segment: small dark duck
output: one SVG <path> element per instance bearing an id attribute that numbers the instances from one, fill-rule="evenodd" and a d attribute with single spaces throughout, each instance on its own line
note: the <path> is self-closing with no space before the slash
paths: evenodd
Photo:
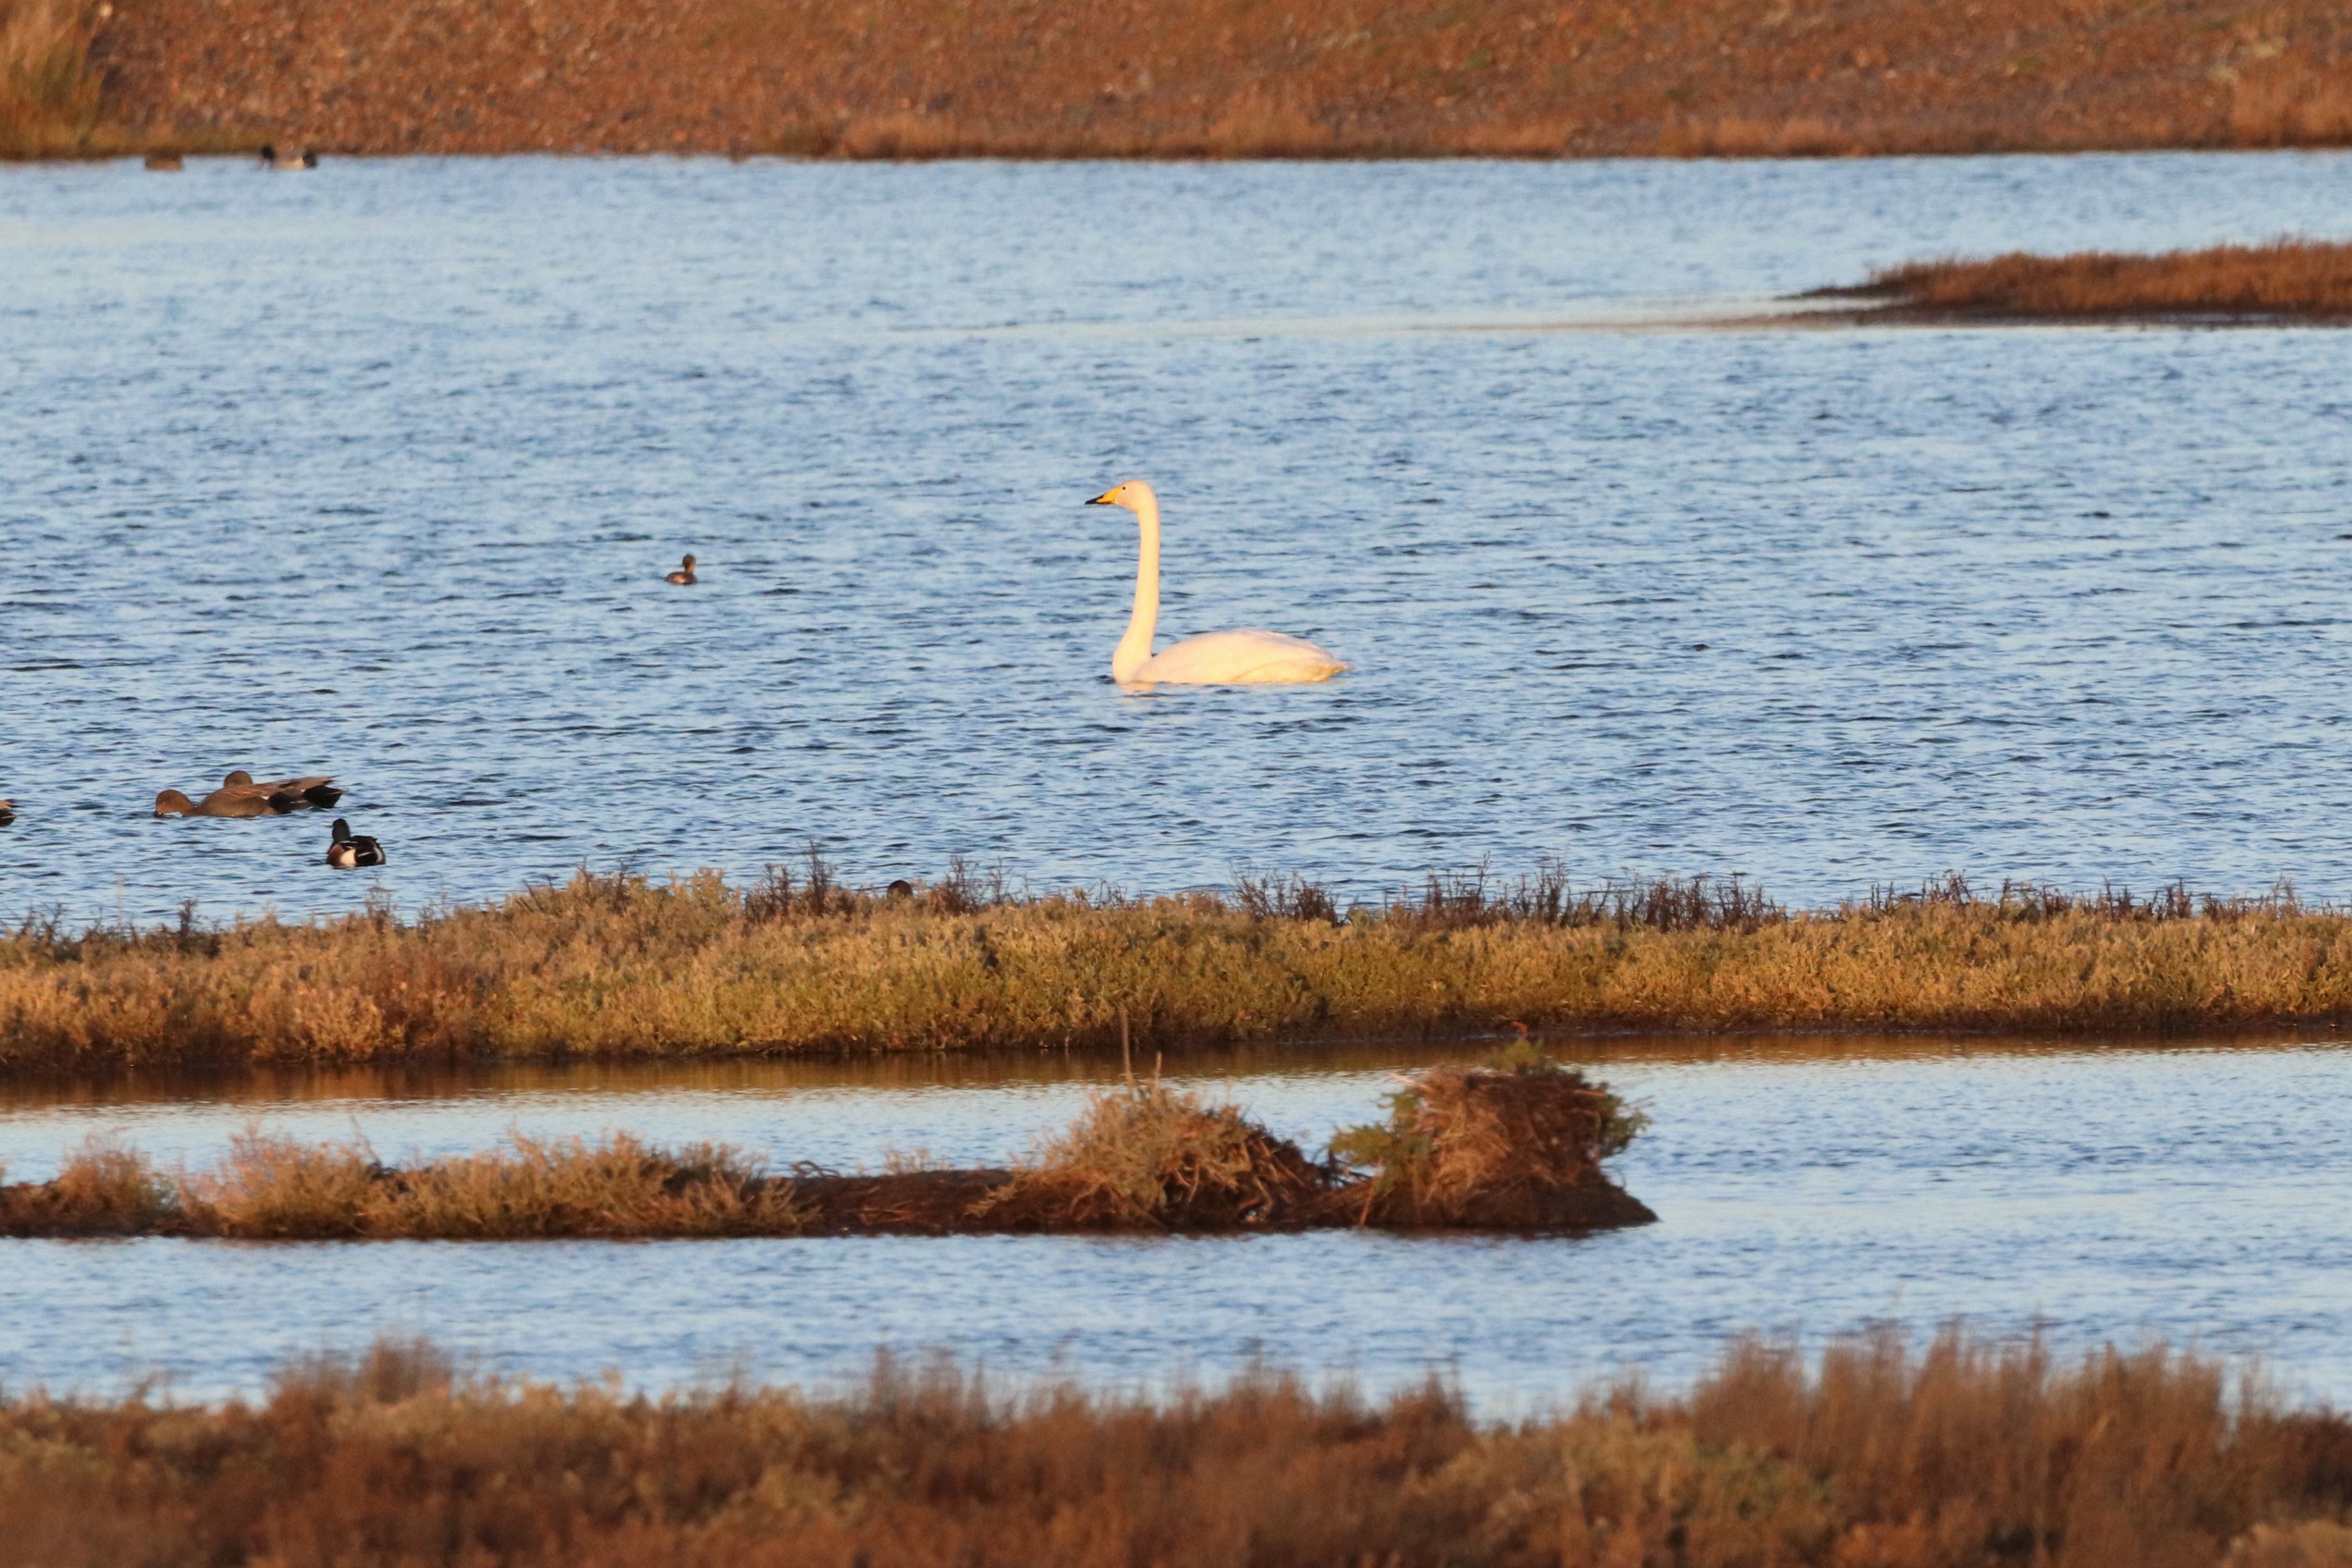
<path id="1" fill-rule="evenodd" d="M 352 835 L 346 821 L 337 818 L 332 826 L 332 840 L 326 852 L 326 863 L 331 867 L 341 869 L 381 866 L 386 863 L 386 853 L 375 837 Z"/>
<path id="2" fill-rule="evenodd" d="M 0 798 L 0 826 L 6 826 L 15 821 L 16 813 L 12 801 Z"/>
<path id="3" fill-rule="evenodd" d="M 190 815 L 231 818 L 248 818 L 287 813 L 304 809 L 329 809 L 338 802 L 344 792 L 331 786 L 331 776 L 314 776 L 257 783 L 244 769 L 230 772 L 221 788 L 196 800 L 175 789 L 164 789 L 156 798 L 153 813 L 157 817 Z"/>
<path id="4" fill-rule="evenodd" d="M 316 152 L 308 149 L 281 151 L 273 143 L 265 143 L 258 152 L 263 167 L 279 170 L 301 170 L 317 168 L 319 162 Z"/>
<path id="5" fill-rule="evenodd" d="M 698 580 L 696 574 L 696 557 L 690 553 L 684 555 L 681 568 L 667 574 L 665 579 L 667 582 L 678 585 L 695 585 Z"/>

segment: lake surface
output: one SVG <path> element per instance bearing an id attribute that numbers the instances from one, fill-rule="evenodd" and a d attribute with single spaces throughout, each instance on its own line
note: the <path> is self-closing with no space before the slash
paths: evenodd
<path id="1" fill-rule="evenodd" d="M 1688 1378 L 1747 1328 L 1821 1338 L 1889 1320 L 1924 1331 L 1956 1315 L 1993 1334 L 2042 1331 L 2065 1352 L 2158 1337 L 2221 1355 L 2263 1357 L 2287 1393 L 2352 1403 L 2352 1153 L 2338 1125 L 2351 1051 L 2328 1041 L 2161 1050 L 2119 1045 L 1960 1047 L 1851 1038 L 1754 1043 L 1628 1041 L 1571 1049 L 1654 1116 L 1618 1174 L 1661 1223 L 1584 1239 L 1322 1233 L 1238 1239 L 961 1238 L 631 1243 L 241 1244 L 167 1240 L 5 1243 L 0 1258 L 0 1380 L 104 1391 L 160 1373 L 185 1397 L 255 1389 L 288 1357 L 422 1332 L 485 1366 L 556 1379 L 618 1373 L 632 1385 L 661 1387 L 736 1375 L 823 1385 L 857 1376 L 879 1346 L 946 1354 L 1017 1380 L 1068 1374 L 1118 1387 L 1223 1377 L 1258 1358 L 1383 1389 L 1441 1371 L 1496 1414 L 1530 1409 L 1633 1368 L 1670 1385 Z M 0 1089 L 0 1144 L 23 1180 L 95 1132 L 200 1167 L 243 1125 L 311 1138 L 365 1136 L 386 1159 L 485 1147 L 512 1127 L 544 1134 L 624 1128 L 672 1143 L 717 1136 L 770 1155 L 850 1167 L 919 1148 L 952 1162 L 1000 1161 L 1076 1113 L 1105 1064 L 1055 1055 L 857 1063 L 500 1070 L 462 1076 L 339 1075 Z M 1185 1061 L 1176 1081 L 1229 1096 L 1314 1148 L 1339 1124 L 1371 1117 L 1394 1072 L 1436 1058 L 1423 1047 L 1265 1049 Z"/>
<path id="2" fill-rule="evenodd" d="M 301 176 L 204 160 L 170 177 L 122 164 L 0 167 L 0 784 L 23 814 L 0 834 L 0 915 L 160 918 L 193 898 L 208 916 L 491 897 L 580 865 L 751 874 L 819 840 L 853 881 L 939 874 L 958 853 L 1043 887 L 1106 880 L 1143 891 L 1297 869 L 1364 894 L 1444 866 L 1742 873 L 1809 903 L 1943 872 L 2257 890 L 2279 875 L 2346 894 L 2352 414 L 2343 334 L 2315 329 L 1818 330 L 1704 325 L 1906 257 L 2009 248 L 2143 247 L 2352 230 L 2352 155 L 2285 153 L 1734 163 L 855 166 L 595 160 L 334 162 Z M 1153 479 L 1168 506 L 1168 632 L 1258 623 L 1320 640 L 1356 666 L 1327 687 L 1126 695 L 1106 678 L 1134 572 L 1132 519 L 1077 503 L 1127 476 Z M 324 821 L 154 821 L 157 789 L 201 789 L 234 768 L 339 776 L 349 818 L 391 847 L 380 876 L 327 872 Z M 658 580 L 689 549 L 701 586 Z"/>

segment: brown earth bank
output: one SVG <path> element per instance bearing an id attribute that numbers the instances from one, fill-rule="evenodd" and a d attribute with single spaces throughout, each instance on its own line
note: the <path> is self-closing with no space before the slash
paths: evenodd
<path id="1" fill-rule="evenodd" d="M 45 1568 L 508 1564 L 515 1568 L 2336 1568 L 2352 1560 L 2352 1422 L 2232 1386 L 2217 1364 L 2153 1347 L 2061 1363 L 2038 1343 L 1995 1343 L 1947 1332 L 1922 1351 L 1886 1331 L 1832 1345 L 1813 1364 L 1785 1344 L 1742 1339 L 1685 1393 L 1626 1383 L 1515 1423 L 1481 1422 L 1460 1397 L 1435 1383 L 1376 1403 L 1269 1372 L 1159 1399 L 1055 1385 L 1007 1393 L 953 1369 L 883 1362 L 864 1386 L 826 1396 L 748 1386 L 655 1398 L 590 1382 L 566 1387 L 460 1375 L 428 1344 L 386 1343 L 359 1360 L 321 1358 L 282 1370 L 264 1399 L 189 1408 L 151 1398 L 0 1398 L 0 1557 Z"/>
<path id="2" fill-rule="evenodd" d="M 1402 1082 L 1385 1121 L 1342 1130 L 1318 1162 L 1229 1104 L 1214 1105 L 1150 1078 L 1095 1097 L 1074 1124 L 1007 1169 L 897 1168 L 849 1176 L 802 1166 L 784 1175 L 724 1144 L 661 1151 L 622 1133 L 594 1143 L 511 1135 L 503 1148 L 401 1168 L 382 1165 L 363 1144 L 309 1145 L 247 1132 L 214 1171 L 163 1175 L 143 1155 L 104 1140 L 84 1145 L 49 1182 L 0 1185 L 0 1237 L 177 1235 L 255 1240 L 617 1239 L 1113 1232 L 1243 1232 L 1357 1227 L 1583 1231 L 1653 1222 L 1657 1216 L 1615 1186 L 1601 1167 L 1637 1136 L 1646 1119 L 1602 1086 L 1523 1044 L 1484 1067 L 1438 1066 Z"/>
<path id="3" fill-rule="evenodd" d="M 2228 0 L 1351 0 L 1306 6 L 1288 0 L 929 0 L 919 5 L 850 0 L 529 0 L 504 7 L 446 0 L 0 0 L 0 146 L 34 155 L 299 145 L 332 153 L 685 152 L 872 157 L 1559 156 L 1844 154 L 2341 144 L 2352 139 L 2352 11 L 2330 0 L 2249 6 Z"/>
<path id="4" fill-rule="evenodd" d="M 1864 287 L 1820 290 L 1814 297 L 1850 296 L 1874 301 L 1846 319 L 1934 322 L 1957 320 L 2173 319 L 2352 321 L 2352 244 L 2284 239 L 2266 245 L 2231 246 L 2147 255 L 2090 252 L 2054 256 L 2014 253 L 1980 260 L 1950 259 L 1918 262 L 1880 270 Z"/>

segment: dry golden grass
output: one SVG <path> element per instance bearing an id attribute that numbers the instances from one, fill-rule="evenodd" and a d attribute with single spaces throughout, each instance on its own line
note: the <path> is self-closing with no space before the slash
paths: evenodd
<path id="1" fill-rule="evenodd" d="M 1206 1229 L 1295 1221 L 1328 1213 L 1337 1172 L 1308 1160 L 1294 1143 L 1273 1135 L 1233 1104 L 1210 1105 L 1192 1094 L 1164 1088 L 1155 1073 L 1152 1079 L 1094 1096 L 1076 1122 L 1064 1133 L 1043 1140 L 1015 1169 L 1013 1180 L 982 1200 L 982 1213 L 1047 1217 L 1061 1225 L 1139 1229 Z"/>
<path id="2" fill-rule="evenodd" d="M 1333 1140 L 1332 1155 L 1342 1164 L 1372 1171 L 1363 1212 L 1368 1218 L 1392 1225 L 1538 1227 L 1584 1209 L 1596 1190 L 1609 1186 L 1601 1163 L 1623 1152 L 1646 1124 L 1646 1117 L 1607 1090 L 1525 1045 L 1489 1068 L 1437 1067 L 1414 1075 L 1391 1099 L 1388 1124 L 1347 1130 Z"/>
<path id="3" fill-rule="evenodd" d="M 1045 10 L 1012 0 L 884 7 L 812 0 L 539 0 L 532 5 L 395 9 L 342 0 L 120 0 L 93 46 L 107 81 L 107 122 L 142 145 L 314 145 L 331 153 L 706 152 L 860 157 L 1265 157 L 1773 155 L 2338 144 L 2352 137 L 2352 22 L 2335 0 L 2049 5 L 2032 0 L 1828 0 L 1814 5 L 1654 0 L 1639 8 L 1526 0 L 1356 0 L 1344 12 L 1216 0 L 1099 0 Z"/>
<path id="4" fill-rule="evenodd" d="M 321 1360 L 285 1371 L 263 1401 L 208 1409 L 16 1396 L 0 1402 L 0 1539 L 10 1560 L 57 1568 L 266 1563 L 288 1568 L 487 1563 L 575 1568 L 1095 1564 L 1560 1568 L 1744 1568 L 1806 1564 L 1832 1568 L 2311 1568 L 2351 1561 L 2352 1422 L 2231 1393 L 2218 1366 L 2157 1348 L 2059 1365 L 2037 1345 L 1988 1345 L 1948 1333 L 1917 1354 L 1891 1333 L 1832 1347 L 1812 1368 L 1783 1347 L 1748 1340 L 1680 1398 L 1621 1387 L 1518 1426 L 1483 1425 L 1436 1385 L 1374 1405 L 1268 1374 L 1156 1404 L 1063 1387 L 1004 1396 L 946 1370 L 911 1375 L 886 1363 L 860 1391 L 832 1398 L 753 1388 L 649 1400 L 591 1383 L 566 1387 L 460 1378 L 427 1345 L 383 1345 L 357 1364 Z"/>
<path id="5" fill-rule="evenodd" d="M 69 933 L 32 924 L 0 941 L 0 1070 L 69 1071 L 191 1064 L 1112 1046 L 1126 1018 L 1143 1050 L 1266 1039 L 1469 1036 L 1524 1025 L 1536 1030 L 1808 1028 L 2165 1031 L 2319 1023 L 2352 1018 L 2352 917 L 2281 899 L 2200 906 L 2176 889 L 2153 904 L 2111 896 L 2076 901 L 2026 888 L 1979 897 L 1963 887 L 1808 914 L 1785 912 L 1733 883 L 1664 883 L 1579 895 L 1553 876 L 1499 891 L 1475 882 L 1435 884 L 1421 897 L 1337 919 L 1319 889 L 1246 887 L 1235 901 L 1202 896 L 1123 902 L 1057 897 L 992 902 L 957 883 L 897 902 L 803 884 L 733 889 L 707 873 L 669 885 L 597 875 L 405 923 L 380 911 L 299 926 L 267 920 L 220 929 Z"/>
<path id="6" fill-rule="evenodd" d="M 1601 1176 L 1600 1162 L 1622 1151 L 1642 1123 L 1604 1089 L 1532 1056 L 1507 1070 L 1447 1068 L 1414 1082 L 1431 1108 L 1398 1139 L 1366 1127 L 1334 1140 L 1348 1155 L 1315 1162 L 1232 1105 L 1213 1106 L 1153 1079 L 1093 1099 L 1070 1130 L 1043 1140 L 1011 1171 L 955 1171 L 898 1161 L 881 1176 L 845 1176 L 804 1166 L 783 1176 L 727 1145 L 702 1144 L 672 1154 L 620 1133 L 595 1143 L 509 1135 L 503 1148 L 395 1169 L 361 1144 L 310 1145 L 245 1132 L 215 1171 L 162 1177 L 143 1156 L 102 1138 L 84 1145 L 49 1183 L 0 1184 L 0 1236 L 174 1235 L 256 1239 L 515 1239 L 554 1237 L 667 1238 L 826 1234 L 1215 1230 L 1356 1225 L 1580 1229 L 1647 1223 L 1656 1217 Z"/>
<path id="7" fill-rule="evenodd" d="M 247 1239 L 635 1238 L 798 1234 L 811 1218 L 789 1179 L 771 1178 L 761 1163 L 724 1145 L 700 1145 L 675 1153 L 654 1148 L 624 1133 L 602 1140 L 537 1140 L 515 1133 L 500 1149 L 398 1169 L 383 1166 L 361 1145 L 306 1145 L 247 1132 L 235 1138 L 228 1156 L 215 1171 L 164 1177 L 142 1155 L 100 1140 L 74 1153 L 53 1182 L 0 1186 L 0 1235 L 177 1234 Z"/>
<path id="8" fill-rule="evenodd" d="M 2232 246 L 2148 255 L 2093 252 L 2054 256 L 2013 253 L 1981 260 L 1949 259 L 1909 264 L 1876 272 L 1862 293 L 1888 297 L 1895 312 L 2045 319 L 2204 315 L 2352 319 L 2352 244 L 2284 239 L 2263 245 Z"/>
<path id="9" fill-rule="evenodd" d="M 89 57 L 93 36 L 86 0 L 0 0 L 0 157 L 35 157 L 68 155 L 89 151 L 100 118 L 102 77 Z"/>

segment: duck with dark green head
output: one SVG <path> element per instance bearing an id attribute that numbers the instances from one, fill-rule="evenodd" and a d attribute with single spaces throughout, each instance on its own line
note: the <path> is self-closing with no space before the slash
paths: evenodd
<path id="1" fill-rule="evenodd" d="M 386 855 L 378 839 L 352 834 L 345 819 L 337 819 L 332 825 L 331 843 L 326 852 L 326 863 L 332 868 L 346 869 L 381 866 L 386 863 Z"/>

